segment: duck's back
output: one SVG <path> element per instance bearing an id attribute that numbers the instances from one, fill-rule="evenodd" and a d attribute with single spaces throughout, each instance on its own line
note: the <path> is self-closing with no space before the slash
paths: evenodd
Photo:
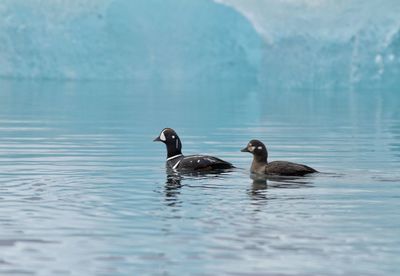
<path id="1" fill-rule="evenodd" d="M 285 161 L 275 161 L 268 163 L 266 166 L 266 174 L 276 175 L 297 176 L 302 176 L 308 174 L 317 172 L 316 170 L 308 166 L 301 164 Z"/>
<path id="2" fill-rule="evenodd" d="M 221 170 L 233 168 L 235 167 L 230 163 L 220 159 L 212 156 L 200 155 L 190 155 L 183 158 L 182 158 L 177 169 L 182 170 L 191 170 L 195 171 L 202 170 Z"/>

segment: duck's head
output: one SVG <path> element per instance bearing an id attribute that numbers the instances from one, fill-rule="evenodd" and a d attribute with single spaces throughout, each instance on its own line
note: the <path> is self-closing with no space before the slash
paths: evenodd
<path id="1" fill-rule="evenodd" d="M 241 152 L 248 152 L 252 154 L 255 158 L 259 158 L 267 160 L 268 154 L 266 147 L 261 141 L 257 140 L 251 140 L 247 145 L 245 148 L 241 149 Z"/>
<path id="2" fill-rule="evenodd" d="M 179 137 L 176 133 L 172 128 L 164 128 L 161 132 L 159 136 L 154 139 L 153 141 L 159 141 L 165 144 L 167 148 L 168 154 L 167 158 L 174 156 L 178 154 L 181 154 L 182 145 Z"/>

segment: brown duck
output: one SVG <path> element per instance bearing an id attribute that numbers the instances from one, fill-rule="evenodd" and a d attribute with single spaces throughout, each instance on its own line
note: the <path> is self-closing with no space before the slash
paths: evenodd
<path id="1" fill-rule="evenodd" d="M 268 162 L 268 154 L 267 150 L 265 146 L 261 141 L 257 140 L 251 140 L 245 148 L 240 151 L 245 152 L 250 152 L 253 156 L 253 161 L 250 170 L 253 173 L 270 175 L 293 176 L 304 176 L 304 175 L 317 172 L 317 170 L 305 165 L 291 162 L 283 161 L 278 161 Z"/>

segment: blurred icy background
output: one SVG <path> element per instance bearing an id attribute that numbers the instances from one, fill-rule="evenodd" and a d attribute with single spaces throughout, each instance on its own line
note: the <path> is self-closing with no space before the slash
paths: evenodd
<path id="1" fill-rule="evenodd" d="M 0 76 L 7 78 L 71 79 L 75 80 L 88 79 L 146 79 L 159 80 L 182 79 L 188 80 L 246 78 L 269 86 L 288 87 L 352 87 L 357 86 L 386 88 L 398 86 L 400 71 L 400 3 L 396 0 L 345 1 L 341 0 L 200 0 L 196 1 L 176 0 L 141 0 L 137 1 L 115 0 L 3 0 L 0 4 Z"/>

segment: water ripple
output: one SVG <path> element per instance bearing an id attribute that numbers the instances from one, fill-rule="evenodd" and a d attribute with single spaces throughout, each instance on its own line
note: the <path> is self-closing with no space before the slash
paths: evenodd
<path id="1" fill-rule="evenodd" d="M 114 97 L 112 87 L 106 91 L 101 86 L 98 93 L 83 89 L 77 93 L 46 91 L 44 86 L 41 100 L 48 104 L 28 105 L 23 98 L 7 102 L 13 105 L 6 108 L 0 103 L 0 249 L 0 274 L 11 275 L 240 275 L 396 275 L 398 271 L 399 239 L 400 176 L 398 172 L 398 119 L 387 120 L 387 115 L 370 108 L 368 113 L 358 115 L 350 109 L 339 115 L 335 109 L 323 108 L 327 100 L 317 96 L 313 99 L 323 107 L 314 109 L 323 118 L 336 118 L 331 120 L 311 120 L 307 108 L 302 114 L 282 115 L 278 106 L 254 107 L 252 102 L 243 102 L 246 97 L 226 97 L 227 101 L 218 103 L 207 97 L 179 97 L 147 94 L 144 88 L 134 94 L 119 90 L 123 98 Z M 219 156 L 235 164 L 239 168 L 219 175 L 168 175 L 164 167 L 165 149 L 150 139 L 172 121 L 178 126 L 187 154 L 203 153 Z M 249 172 L 251 157 L 238 151 L 252 138 L 259 138 L 267 144 L 271 160 L 287 160 L 311 165 L 323 173 L 303 178 L 253 178 Z M 199 120 L 178 114 L 192 114 L 192 109 L 201 114 L 201 108 L 209 105 L 214 107 Z M 165 104 L 173 105 L 181 102 L 182 110 L 166 109 Z M 383 117 L 372 126 L 370 114 Z M 219 97 L 230 95 L 230 91 L 213 91 Z M 83 103 L 99 103 L 88 110 L 83 107 Z M 215 121 L 222 110 L 221 121 Z M 61 104 L 68 99 L 70 105 Z"/>

